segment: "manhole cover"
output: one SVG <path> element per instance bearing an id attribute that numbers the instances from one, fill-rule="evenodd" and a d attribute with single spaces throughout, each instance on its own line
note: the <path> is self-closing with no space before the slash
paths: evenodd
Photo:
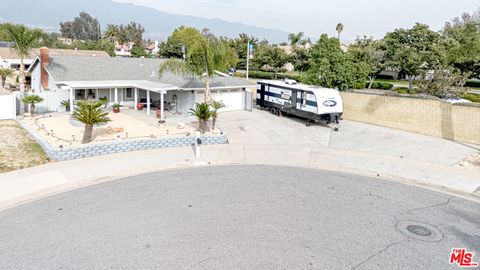
<path id="1" fill-rule="evenodd" d="M 432 234 L 430 230 L 422 226 L 418 225 L 409 225 L 408 227 L 407 225 L 407 230 L 412 233 L 417 234 L 415 235 L 426 237 L 430 236 Z"/>
<path id="2" fill-rule="evenodd" d="M 436 228 L 428 224 L 416 221 L 408 220 L 398 222 L 396 228 L 402 233 L 407 236 L 415 239 L 424 241 L 433 242 L 439 241 L 443 239 L 443 234 Z"/>

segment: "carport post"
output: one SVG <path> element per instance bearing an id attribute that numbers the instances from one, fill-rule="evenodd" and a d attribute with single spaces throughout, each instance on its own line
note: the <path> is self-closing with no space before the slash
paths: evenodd
<path id="1" fill-rule="evenodd" d="M 134 88 L 134 110 L 137 110 L 138 98 L 138 88 Z"/>
<path id="2" fill-rule="evenodd" d="M 147 90 L 147 99 L 146 97 L 147 102 L 146 100 L 147 106 L 147 115 L 150 115 L 150 92 L 151 91 Z"/>
<path id="3" fill-rule="evenodd" d="M 160 106 L 161 116 L 161 120 L 165 120 L 164 113 L 164 93 L 163 89 L 160 93 Z"/>

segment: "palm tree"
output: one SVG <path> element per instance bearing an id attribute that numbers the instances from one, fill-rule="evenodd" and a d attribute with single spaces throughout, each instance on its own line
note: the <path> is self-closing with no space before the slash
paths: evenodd
<path id="1" fill-rule="evenodd" d="M 0 68 L 0 71 L 1 85 L 4 89 L 6 82 L 6 81 L 8 77 L 12 77 L 14 73 L 14 70 L 9 68 Z"/>
<path id="2" fill-rule="evenodd" d="M 27 95 L 22 99 L 23 103 L 31 105 L 30 106 L 30 112 L 31 116 L 34 116 L 35 112 L 35 104 L 42 102 L 44 99 L 41 97 L 37 95 Z"/>
<path id="3" fill-rule="evenodd" d="M 104 36 L 114 43 L 114 42 L 118 40 L 119 32 L 119 27 L 116 25 L 112 24 L 108 24 L 106 30 L 104 34 Z"/>
<path id="4" fill-rule="evenodd" d="M 214 74 L 216 69 L 224 71 L 231 65 L 233 60 L 227 57 L 228 50 L 225 47 L 220 41 L 212 41 L 202 36 L 196 39 L 187 50 L 185 61 L 177 59 L 171 59 L 167 60 L 160 65 L 159 72 L 161 76 L 166 72 L 170 72 L 182 75 L 203 77 L 205 84 L 205 94 L 204 99 L 206 104 L 211 104 L 210 79 Z"/>
<path id="5" fill-rule="evenodd" d="M 32 30 L 27 27 L 23 25 L 15 25 L 7 23 L 5 26 L 5 31 L 7 35 L 15 44 L 12 48 L 19 55 L 20 59 L 20 71 L 19 78 L 20 92 L 23 97 L 25 90 L 25 68 L 24 61 L 25 57 L 29 56 L 33 46 L 40 36 L 40 32 L 36 30 Z"/>
<path id="6" fill-rule="evenodd" d="M 344 26 L 342 23 L 338 23 L 336 27 L 336 31 L 338 32 L 338 39 L 340 42 L 340 37 L 342 30 L 343 32 Z"/>
<path id="7" fill-rule="evenodd" d="M 297 45 L 302 39 L 304 35 L 304 32 L 300 32 L 296 34 L 294 33 L 290 33 L 288 36 L 288 40 L 290 41 L 290 45 Z"/>
<path id="8" fill-rule="evenodd" d="M 90 142 L 92 137 L 93 129 L 94 125 L 111 121 L 108 117 L 108 113 L 104 111 L 102 107 L 103 103 L 100 101 L 77 101 L 78 109 L 73 113 L 73 118 L 85 124 L 85 128 L 82 143 L 85 144 Z"/>
<path id="9" fill-rule="evenodd" d="M 219 101 L 214 101 L 213 104 L 213 111 L 211 112 L 212 122 L 212 130 L 215 130 L 216 118 L 217 120 L 218 114 L 220 109 L 225 107 L 224 103 L 223 103 Z"/>
<path id="10" fill-rule="evenodd" d="M 197 117 L 199 121 L 199 130 L 200 130 L 202 134 L 204 134 L 206 130 L 206 124 L 208 120 L 212 115 L 212 113 L 210 110 L 210 106 L 206 103 L 197 103 L 195 108 L 191 108 L 190 110 L 190 114 L 193 115 Z"/>

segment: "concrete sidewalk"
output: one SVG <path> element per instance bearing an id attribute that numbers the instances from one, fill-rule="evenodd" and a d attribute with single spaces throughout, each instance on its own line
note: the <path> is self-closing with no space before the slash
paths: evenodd
<path id="1" fill-rule="evenodd" d="M 12 172 L 0 174 L 0 208 L 5 208 L 53 194 L 93 184 L 129 176 L 148 173 L 160 170 L 200 166 L 233 164 L 294 166 L 344 172 L 369 176 L 416 185 L 438 190 L 449 191 L 463 195 L 474 194 L 480 188 L 480 169 L 461 167 L 456 163 L 479 151 L 474 147 L 436 138 L 353 122 L 344 121 L 339 132 L 333 132 L 327 127 L 316 125 L 308 128 L 299 119 L 278 118 L 265 112 L 255 111 L 251 112 L 235 112 L 222 114 L 222 119 L 219 123 L 229 136 L 230 145 L 202 146 L 200 159 L 195 159 L 194 149 L 190 147 L 165 149 L 124 153 L 54 163 Z"/>

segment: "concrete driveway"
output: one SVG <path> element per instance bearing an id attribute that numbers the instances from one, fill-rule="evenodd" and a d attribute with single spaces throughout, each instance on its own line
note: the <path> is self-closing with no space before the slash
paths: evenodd
<path id="1" fill-rule="evenodd" d="M 393 157 L 408 160 L 415 160 L 450 166 L 456 164 L 480 150 L 478 147 L 455 142 L 433 137 L 361 123 L 343 120 L 339 131 L 335 132 L 326 125 L 317 124 L 307 127 L 304 120 L 296 117 L 278 117 L 268 112 L 255 109 L 251 112 L 243 111 L 227 112 L 220 115 L 219 124 L 228 134 L 230 144 L 269 145 L 304 146 L 311 147 L 318 151 L 329 149 L 343 151 L 354 151 Z"/>

